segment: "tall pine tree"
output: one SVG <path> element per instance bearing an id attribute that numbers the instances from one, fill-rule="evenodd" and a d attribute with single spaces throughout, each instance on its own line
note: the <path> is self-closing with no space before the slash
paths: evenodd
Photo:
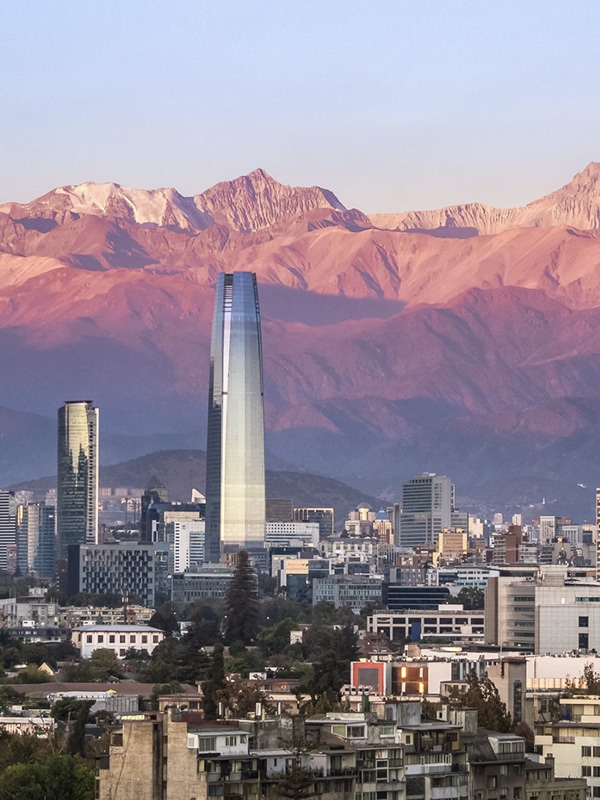
<path id="1" fill-rule="evenodd" d="M 246 645 L 253 643 L 257 635 L 259 612 L 256 575 L 250 561 L 250 557 L 246 551 L 240 551 L 238 558 L 238 562 L 226 597 L 225 640 L 228 645 L 239 640 Z"/>

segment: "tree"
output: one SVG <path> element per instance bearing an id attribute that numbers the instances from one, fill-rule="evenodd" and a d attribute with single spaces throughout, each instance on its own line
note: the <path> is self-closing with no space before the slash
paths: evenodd
<path id="1" fill-rule="evenodd" d="M 247 645 L 253 642 L 258 631 L 258 620 L 259 608 L 255 573 L 250 561 L 250 557 L 246 551 L 240 551 L 238 558 L 238 563 L 233 575 L 226 597 L 225 640 L 228 644 L 238 640 Z"/>
<path id="2" fill-rule="evenodd" d="M 158 698 L 165 695 L 178 694 L 183 691 L 181 684 L 176 681 L 171 681 L 167 683 L 159 684 L 154 685 L 150 699 L 152 708 L 158 708 Z"/>
<path id="3" fill-rule="evenodd" d="M 313 674 L 305 686 L 306 690 L 314 701 L 321 696 L 325 695 L 331 703 L 337 705 L 340 699 L 340 690 L 343 684 L 347 682 L 348 678 L 344 663 L 339 658 L 336 650 L 328 650 L 313 666 Z"/>
<path id="4" fill-rule="evenodd" d="M 27 762 L 21 761 L 9 765 L 0 773 L 0 800 L 94 800 L 94 773 L 73 756 L 65 754 L 50 754 L 40 760 Z"/>
<path id="5" fill-rule="evenodd" d="M 167 636 L 178 633 L 179 631 L 179 625 L 177 619 L 177 615 L 175 607 L 173 603 L 169 601 L 164 603 L 156 609 L 150 620 L 149 625 L 164 631 Z"/>
<path id="6" fill-rule="evenodd" d="M 202 706 L 206 719 L 217 719 L 219 710 L 219 704 L 222 699 L 222 695 L 225 689 L 224 649 L 222 643 L 217 643 L 214 648 L 206 679 L 202 685 L 203 698 L 202 699 Z"/>
<path id="7" fill-rule="evenodd" d="M 307 769 L 296 763 L 290 767 L 278 778 L 277 785 L 277 795 L 292 800 L 301 800 L 315 796 L 314 785 L 314 780 L 310 773 Z"/>
<path id="8" fill-rule="evenodd" d="M 298 626 L 296 622 L 289 617 L 277 623 L 270 628 L 263 628 L 258 635 L 257 643 L 263 655 L 267 658 L 282 652 L 290 645 L 290 634 L 292 630 L 297 630 Z"/>
<path id="9" fill-rule="evenodd" d="M 123 670 L 113 650 L 106 648 L 99 648 L 94 651 L 89 659 L 82 660 L 78 665 L 68 668 L 65 675 L 66 680 L 70 682 L 77 681 L 105 682 L 113 678 L 119 678 L 123 676 Z"/>
<path id="10" fill-rule="evenodd" d="M 483 590 L 477 587 L 462 587 L 456 598 L 458 603 L 462 604 L 465 610 L 477 610 L 484 609 L 485 594 Z"/>
<path id="11" fill-rule="evenodd" d="M 467 690 L 455 690 L 450 693 L 450 704 L 464 708 L 473 708 L 477 710 L 479 725 L 490 730 L 504 733 L 512 731 L 512 721 L 505 704 L 501 700 L 496 686 L 486 674 L 481 680 L 473 669 L 467 678 Z"/>

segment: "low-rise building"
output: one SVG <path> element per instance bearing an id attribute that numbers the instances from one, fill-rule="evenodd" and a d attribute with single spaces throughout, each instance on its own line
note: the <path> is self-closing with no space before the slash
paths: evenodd
<path id="1" fill-rule="evenodd" d="M 86 625 L 72 629 L 72 643 L 80 652 L 82 658 L 89 658 L 96 649 L 108 649 L 113 651 L 117 657 L 124 657 L 129 649 L 147 651 L 150 655 L 164 638 L 164 631 L 153 627 L 141 625 Z"/>
<path id="2" fill-rule="evenodd" d="M 484 639 L 484 611 L 466 611 L 462 605 L 441 605 L 436 609 L 419 609 L 400 612 L 379 612 L 367 617 L 367 633 L 383 633 L 392 641 L 406 640 L 417 641 L 431 639 L 450 641 L 458 640 L 483 643 Z"/>

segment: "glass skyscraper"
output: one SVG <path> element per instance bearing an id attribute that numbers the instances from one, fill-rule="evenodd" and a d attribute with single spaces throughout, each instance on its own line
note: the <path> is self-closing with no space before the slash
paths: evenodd
<path id="1" fill-rule="evenodd" d="M 98 431 L 99 415 L 98 408 L 93 406 L 91 401 L 68 401 L 58 411 L 57 514 L 57 559 L 67 560 L 69 546 L 76 544 L 95 544 L 98 540 Z"/>
<path id="2" fill-rule="evenodd" d="M 261 327 L 256 274 L 248 272 L 218 275 L 212 331 L 210 366 L 207 446 L 206 504 L 206 561 L 219 561 L 221 549 L 226 547 L 252 549 L 264 546 L 265 524 L 264 408 Z"/>

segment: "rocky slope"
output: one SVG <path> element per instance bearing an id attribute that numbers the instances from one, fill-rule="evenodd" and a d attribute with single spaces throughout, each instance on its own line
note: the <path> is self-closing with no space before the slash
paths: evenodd
<path id="1" fill-rule="evenodd" d="M 599 425 L 596 409 L 600 393 L 600 226 L 599 165 L 592 164 L 561 189 L 520 209 L 498 210 L 476 205 L 382 218 L 347 209 L 327 189 L 285 187 L 260 170 L 187 199 L 173 189 L 137 190 L 112 184 L 63 187 L 27 204 L 0 205 L 0 371 L 9 378 L 0 384 L 0 406 L 52 417 L 65 398 L 90 397 L 101 407 L 103 436 L 127 432 L 118 456 L 139 454 L 152 433 L 178 435 L 176 446 L 202 446 L 206 411 L 209 333 L 215 275 L 221 270 L 249 269 L 258 273 L 263 313 L 268 446 L 275 460 L 342 478 L 369 491 L 396 497 L 401 480 L 420 470 L 447 471 L 457 480 L 459 492 L 476 502 L 524 502 L 542 487 L 597 483 L 594 447 Z M 0 415 L 0 486 L 22 477 L 24 451 L 18 448 L 22 430 L 8 411 Z M 54 458 L 45 433 L 31 457 L 38 465 Z M 515 497 L 515 462 L 522 467 L 523 496 Z M 28 417 L 32 432 L 40 420 Z M 493 493 L 504 485 L 508 496 Z"/>
<path id="2" fill-rule="evenodd" d="M 374 214 L 370 218 L 374 225 L 381 228 L 397 230 L 422 230 L 450 236 L 466 237 L 471 234 L 494 234 L 516 227 L 535 227 L 570 226 L 583 230 L 600 228 L 600 163 L 591 163 L 560 189 L 523 207 L 500 209 L 478 203 L 463 204 L 432 211 L 408 212 L 401 214 Z"/>

